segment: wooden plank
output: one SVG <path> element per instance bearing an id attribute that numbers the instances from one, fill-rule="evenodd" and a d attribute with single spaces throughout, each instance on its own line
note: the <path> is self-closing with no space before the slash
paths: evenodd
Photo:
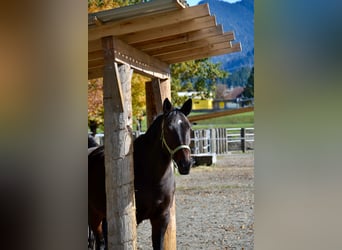
<path id="1" fill-rule="evenodd" d="M 235 52 L 239 52 L 241 51 L 241 47 L 240 43 L 235 43 L 237 44 L 232 44 L 232 46 L 233 47 L 229 48 L 230 47 L 221 49 L 207 51 L 203 52 L 200 52 L 197 54 L 188 55 L 186 54 L 183 56 L 178 57 L 178 58 L 164 60 L 168 63 L 171 64 L 183 62 L 191 60 L 206 58 L 219 55 L 232 53 Z"/>
<path id="2" fill-rule="evenodd" d="M 103 39 L 104 55 L 106 63 L 104 69 L 104 129 L 105 135 L 104 139 L 105 151 L 105 162 L 106 202 L 107 210 L 106 214 L 108 229 L 108 249 L 136 249 L 136 222 L 134 192 L 134 183 L 132 135 L 131 131 L 132 127 L 131 120 L 131 108 L 130 81 L 132 73 L 128 65 L 123 65 L 119 66 L 114 62 L 113 45 L 113 40 L 111 36 Z"/>
<path id="3" fill-rule="evenodd" d="M 222 25 L 218 25 L 216 26 L 194 31 L 182 34 L 160 38 L 160 39 L 149 40 L 148 42 L 136 43 L 133 45 L 137 48 L 148 53 L 148 51 L 165 47 L 194 41 L 203 39 L 211 37 L 211 36 L 222 35 L 223 33 Z"/>
<path id="4" fill-rule="evenodd" d="M 160 88 L 162 100 L 162 103 L 167 97 L 170 101 L 171 99 L 171 78 L 166 78 L 168 79 L 160 79 Z"/>
<path id="5" fill-rule="evenodd" d="M 169 65 L 157 59 L 152 57 L 145 53 L 127 44 L 119 39 L 114 38 L 116 48 L 115 53 L 115 60 L 119 62 L 127 63 L 136 70 L 147 74 L 151 76 L 156 76 L 162 79 L 169 78 L 170 72 Z"/>
<path id="6" fill-rule="evenodd" d="M 123 42 L 119 39 L 113 37 L 112 40 L 115 45 L 115 49 L 111 48 L 114 56 L 115 62 L 127 64 L 134 68 L 138 72 L 147 76 L 152 77 L 157 77 L 161 79 L 166 79 L 170 77 L 170 72 L 169 65 L 163 62 L 158 59 L 151 56 Z M 88 54 L 89 57 L 88 62 L 88 70 L 92 72 L 92 69 L 98 69 L 104 66 L 105 61 L 100 55 L 100 51 L 93 51 Z"/>
<path id="7" fill-rule="evenodd" d="M 154 101 L 155 109 L 157 113 L 156 115 L 161 114 L 163 110 L 163 99 L 161 91 L 160 80 L 158 78 L 154 78 L 153 80 L 152 78 L 152 89 Z"/>
<path id="8" fill-rule="evenodd" d="M 101 39 L 96 39 L 98 40 L 93 40 L 89 41 L 88 39 L 88 53 L 90 52 L 102 50 L 102 46 Z"/>
<path id="9" fill-rule="evenodd" d="M 170 220 L 166 231 L 164 237 L 164 249 L 169 250 L 175 250 L 177 249 L 176 230 L 176 205 L 175 196 L 174 194 L 172 205 L 170 209 Z"/>
<path id="10" fill-rule="evenodd" d="M 117 65 L 115 62 L 115 57 L 113 52 L 114 50 L 113 37 L 107 37 L 102 39 L 102 44 L 104 51 L 104 70 L 103 74 L 104 80 L 104 85 L 106 81 L 106 91 L 109 96 L 103 95 L 104 100 L 108 99 L 111 100 L 115 100 L 115 103 L 111 103 L 112 107 L 110 108 L 117 112 L 123 112 L 123 97 L 121 87 L 120 78 L 118 78 Z"/>
<path id="11" fill-rule="evenodd" d="M 98 60 L 102 60 L 103 58 L 103 50 L 96 50 L 98 51 L 93 51 L 88 53 L 88 62 L 91 61 Z"/>
<path id="12" fill-rule="evenodd" d="M 127 43 L 131 44 L 143 42 L 155 39 L 159 39 L 165 37 L 182 34 L 184 33 L 216 26 L 216 20 L 214 16 L 208 16 L 199 18 L 183 22 L 180 22 L 174 25 L 170 25 L 159 28 L 155 28 L 122 36 L 118 37 Z"/>
<path id="13" fill-rule="evenodd" d="M 147 127 L 149 127 L 152 123 L 152 122 L 158 114 L 162 113 L 162 108 L 163 102 L 165 98 L 169 98 L 170 101 L 171 99 L 171 90 L 170 79 L 171 78 L 162 80 L 160 79 L 155 78 L 151 80 L 153 81 L 147 82 L 145 83 L 146 99 L 146 109 L 147 123 Z"/>
<path id="14" fill-rule="evenodd" d="M 103 77 L 103 72 L 104 68 L 102 67 L 100 68 L 98 68 L 88 69 L 88 80 L 93 79 L 99 78 Z"/>
<path id="15" fill-rule="evenodd" d="M 242 108 L 231 110 L 229 110 L 214 112 L 206 114 L 189 116 L 188 118 L 190 122 L 192 122 L 209 119 L 216 118 L 218 117 L 231 115 L 238 114 L 246 112 L 254 111 L 254 107 L 244 107 L 246 108 Z"/>
<path id="16" fill-rule="evenodd" d="M 103 68 L 105 64 L 105 60 L 102 58 L 94 60 L 92 60 L 88 61 L 88 70 L 90 69 L 97 68 L 101 68 L 101 67 Z"/>
<path id="17" fill-rule="evenodd" d="M 145 82 L 145 90 L 146 96 L 145 94 L 146 104 L 146 116 L 147 128 L 151 125 L 157 113 L 156 109 L 155 109 L 153 93 L 152 86 L 152 81 L 147 81 L 149 82 Z"/>
<path id="18" fill-rule="evenodd" d="M 222 49 L 231 48 L 231 44 L 227 41 L 222 41 L 224 42 L 214 43 L 206 43 L 204 46 L 200 47 L 191 48 L 191 47 L 182 51 L 174 51 L 164 55 L 158 56 L 159 59 L 165 61 L 175 60 L 175 59 L 184 57 L 184 55 L 188 56 L 189 57 L 196 56 L 199 54 L 208 53 L 208 52 Z"/>
<path id="19" fill-rule="evenodd" d="M 88 40 L 94 40 L 99 39 L 106 36 L 119 36 L 128 34 L 147 30 L 157 28 L 161 28 L 170 25 L 176 25 L 180 22 L 188 21 L 193 19 L 210 15 L 209 10 L 208 4 L 203 4 L 192 7 L 179 10 L 172 11 L 165 13 L 157 13 L 157 14 L 140 17 L 111 22 L 106 23 L 100 26 L 95 26 L 89 27 L 88 32 Z"/>

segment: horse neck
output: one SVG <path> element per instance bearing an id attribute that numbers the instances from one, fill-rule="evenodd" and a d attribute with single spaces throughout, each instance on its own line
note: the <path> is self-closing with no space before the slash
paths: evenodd
<path id="1" fill-rule="evenodd" d="M 165 174 L 169 169 L 171 164 L 171 156 L 163 146 L 162 139 L 162 129 L 161 129 L 163 117 L 159 116 L 150 127 L 146 133 L 146 137 L 148 145 L 151 150 L 149 149 L 151 162 L 148 164 L 154 174 L 155 172 L 155 179 L 162 179 Z"/>

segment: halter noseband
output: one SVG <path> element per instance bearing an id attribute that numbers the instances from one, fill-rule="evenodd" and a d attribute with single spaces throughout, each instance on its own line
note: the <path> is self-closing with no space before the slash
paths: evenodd
<path id="1" fill-rule="evenodd" d="M 162 122 L 162 127 L 161 138 L 162 142 L 165 146 L 168 152 L 170 153 L 171 157 L 172 158 L 175 153 L 182 149 L 188 149 L 191 153 L 191 148 L 187 145 L 180 145 L 174 149 L 172 150 L 168 145 L 165 139 L 164 134 L 164 119 Z"/>

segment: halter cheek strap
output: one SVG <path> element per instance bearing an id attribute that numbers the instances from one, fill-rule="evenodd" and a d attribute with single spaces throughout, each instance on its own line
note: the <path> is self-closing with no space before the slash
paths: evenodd
<path id="1" fill-rule="evenodd" d="M 189 149 L 187 150 L 191 151 L 190 147 L 187 145 L 181 145 L 177 147 L 173 150 L 168 146 L 164 137 L 163 135 L 162 140 L 162 141 L 169 153 L 170 153 L 170 154 L 172 158 L 174 154 L 178 151 L 182 149 Z"/>
<path id="2" fill-rule="evenodd" d="M 162 142 L 165 146 L 169 153 L 170 153 L 171 157 L 172 158 L 175 153 L 182 149 L 188 149 L 191 153 L 191 148 L 187 145 L 180 145 L 174 149 L 172 150 L 168 145 L 166 141 L 164 135 L 164 131 L 163 133 L 164 129 L 163 130 L 164 126 L 164 119 L 162 122 L 162 131 L 161 136 Z"/>

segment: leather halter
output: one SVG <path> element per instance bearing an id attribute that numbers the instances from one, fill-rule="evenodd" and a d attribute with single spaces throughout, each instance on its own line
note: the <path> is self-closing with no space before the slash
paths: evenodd
<path id="1" fill-rule="evenodd" d="M 177 152 L 182 149 L 188 149 L 191 153 L 191 148 L 187 145 L 184 144 L 180 145 L 174 149 L 172 150 L 168 145 L 165 139 L 164 134 L 164 120 L 162 120 L 162 127 L 161 138 L 162 142 L 165 146 L 168 152 L 170 153 L 172 159 L 173 157 L 173 155 Z"/>

